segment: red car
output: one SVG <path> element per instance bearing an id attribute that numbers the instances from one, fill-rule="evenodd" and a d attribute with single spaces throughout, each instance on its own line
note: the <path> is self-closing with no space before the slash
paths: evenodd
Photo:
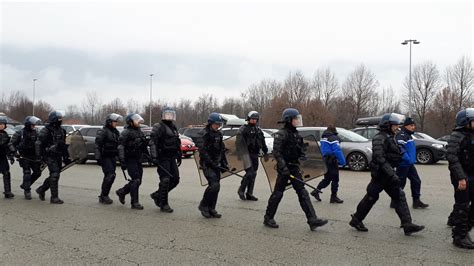
<path id="1" fill-rule="evenodd" d="M 190 139 L 186 137 L 182 136 L 180 136 L 181 144 L 181 148 L 182 156 L 185 158 L 189 158 L 194 155 L 194 154 L 197 150 L 197 148 L 194 142 Z"/>

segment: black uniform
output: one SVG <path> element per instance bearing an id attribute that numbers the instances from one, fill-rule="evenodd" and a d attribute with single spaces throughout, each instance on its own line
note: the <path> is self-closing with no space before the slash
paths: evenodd
<path id="1" fill-rule="evenodd" d="M 60 204 L 63 203 L 58 196 L 58 184 L 63 161 L 65 165 L 70 163 L 69 155 L 67 150 L 67 146 L 65 142 L 66 135 L 66 131 L 61 127 L 59 123 L 49 123 L 39 132 L 38 139 L 35 144 L 35 148 L 37 157 L 41 157 L 47 164 L 49 172 L 49 177 L 45 179 L 42 185 L 35 190 L 38 193 L 41 200 L 45 200 L 45 192 L 49 189 L 51 189 L 51 203 L 56 203 Z"/>
<path id="2" fill-rule="evenodd" d="M 162 209 L 163 211 L 172 212 L 172 210 L 169 206 L 168 201 L 168 193 L 176 187 L 179 183 L 180 177 L 177 162 L 181 162 L 181 143 L 177 129 L 172 121 L 164 120 L 154 125 L 151 133 L 150 148 L 151 156 L 153 161 L 157 167 L 157 171 L 160 179 L 159 188 L 156 192 L 152 193 L 151 196 L 154 200 L 156 205 Z"/>
<path id="3" fill-rule="evenodd" d="M 451 182 L 454 188 L 454 193 L 455 203 L 452 215 L 453 228 L 452 231 L 453 239 L 457 241 L 465 238 L 474 224 L 474 206 L 473 202 L 474 198 L 474 131 L 464 128 L 460 129 L 455 129 L 448 139 L 447 152 L 447 159 L 449 163 Z M 464 179 L 467 181 L 467 186 L 466 190 L 458 190 L 458 182 Z"/>
<path id="4" fill-rule="evenodd" d="M 208 184 L 200 204 L 199 209 L 205 217 L 221 217 L 215 210 L 219 192 L 220 190 L 220 181 L 222 168 L 228 169 L 228 165 L 225 153 L 225 145 L 223 142 L 223 136 L 221 132 L 212 130 L 210 124 L 200 132 L 201 136 L 198 140 L 198 145 L 200 157 L 200 165 L 207 180 Z"/>
<path id="5" fill-rule="evenodd" d="M 97 133 L 95 141 L 95 157 L 98 163 L 101 165 L 104 176 L 103 181 L 101 187 L 101 193 L 99 197 L 104 203 L 112 203 L 108 196 L 115 179 L 116 175 L 116 164 L 118 153 L 118 148 L 120 133 L 117 129 L 113 127 L 109 124 L 107 124 L 100 130 Z"/>
<path id="6" fill-rule="evenodd" d="M 400 164 L 402 157 L 401 151 L 396 142 L 394 135 L 382 129 L 380 132 L 376 134 L 372 141 L 373 158 L 370 166 L 372 179 L 367 187 L 367 193 L 358 205 L 356 213 L 353 215 L 352 226 L 361 231 L 367 231 L 362 222 L 378 199 L 380 192 L 385 191 L 391 198 L 395 205 L 395 210 L 401 221 L 401 224 L 405 231 L 405 234 L 409 235 L 414 232 L 422 230 L 425 227 L 412 224 L 412 218 L 406 200 L 405 194 L 400 187 L 400 179 L 396 176 L 394 168 Z M 357 228 L 357 225 L 362 225 L 363 228 Z"/>
<path id="7" fill-rule="evenodd" d="M 15 132 L 12 137 L 9 145 L 10 151 L 14 154 L 18 154 L 22 157 L 19 159 L 19 163 L 23 170 L 23 182 L 20 186 L 25 192 L 25 198 L 31 199 L 31 186 L 41 175 L 41 161 L 39 157 L 37 157 L 35 149 L 35 144 L 38 139 L 38 133 L 36 129 L 32 129 L 31 126 L 27 126 L 27 127 Z"/>
<path id="8" fill-rule="evenodd" d="M 274 189 L 269 199 L 266 211 L 264 224 L 271 227 L 279 227 L 273 220 L 280 202 L 288 182 L 290 182 L 296 192 L 297 193 L 300 205 L 306 216 L 307 222 L 312 230 L 319 226 L 326 224 L 327 220 L 318 219 L 310 199 L 309 194 L 305 188 L 303 183 L 293 179 L 289 176 L 291 175 L 298 179 L 302 180 L 302 176 L 299 165 L 299 159 L 305 157 L 304 146 L 303 140 L 295 127 L 288 123 L 286 123 L 284 128 L 280 129 L 274 136 L 273 155 L 277 163 L 277 167 L 278 175 Z"/>
<path id="9" fill-rule="evenodd" d="M 127 125 L 120 135 L 118 149 L 121 166 L 126 168 L 131 179 L 125 186 L 116 191 L 120 201 L 123 205 L 125 203 L 124 198 L 130 192 L 132 208 L 142 209 L 143 208 L 139 203 L 139 187 L 141 184 L 143 172 L 142 159 L 142 153 L 148 153 L 146 136 L 140 129 L 129 125 Z"/>
<path id="10" fill-rule="evenodd" d="M 5 198 L 13 198 L 14 196 L 11 192 L 11 179 L 10 168 L 8 160 L 14 160 L 10 157 L 10 153 L 8 147 L 8 146 L 10 139 L 10 138 L 7 132 L 3 130 L 0 130 L 0 172 L 3 176 L 4 188 L 4 194 Z"/>
<path id="11" fill-rule="evenodd" d="M 241 126 L 237 134 L 237 143 L 243 143 L 247 146 L 248 152 L 251 162 L 251 167 L 245 169 L 246 173 L 244 177 L 241 182 L 238 192 L 239 195 L 242 200 L 258 200 L 253 196 L 253 192 L 259 164 L 259 157 L 261 150 L 265 156 L 268 152 L 268 150 L 263 133 L 261 129 L 255 125 L 249 124 Z M 243 196 L 246 190 L 246 197 Z"/>

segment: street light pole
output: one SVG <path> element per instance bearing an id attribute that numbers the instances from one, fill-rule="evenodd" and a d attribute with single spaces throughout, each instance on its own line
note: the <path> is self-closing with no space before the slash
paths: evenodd
<path id="1" fill-rule="evenodd" d="M 150 74 L 150 95 L 149 112 L 149 122 L 151 128 L 152 126 L 152 92 L 153 76 L 155 74 Z"/>
<path id="2" fill-rule="evenodd" d="M 35 114 L 35 91 L 36 83 L 37 79 L 33 79 L 33 100 L 32 113 L 33 117 Z"/>
<path id="3" fill-rule="evenodd" d="M 420 44 L 420 42 L 416 40 L 412 39 L 408 39 L 410 40 L 406 40 L 400 44 L 405 45 L 409 44 L 409 105 L 408 116 L 411 117 L 412 115 L 412 107 L 413 99 L 412 94 L 413 96 L 412 89 L 412 72 L 411 68 L 412 62 L 412 43 L 415 44 Z"/>

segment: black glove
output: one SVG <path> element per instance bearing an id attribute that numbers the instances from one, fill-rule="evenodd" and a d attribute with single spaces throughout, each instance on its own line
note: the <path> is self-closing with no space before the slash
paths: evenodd
<path id="1" fill-rule="evenodd" d="M 8 157 L 8 158 L 10 161 L 11 165 L 13 165 L 15 161 L 14 157 L 12 156 Z"/>
<path id="2" fill-rule="evenodd" d="M 269 161 L 270 157 L 268 153 L 265 153 L 263 156 L 264 161 L 267 162 Z"/>
<path id="3" fill-rule="evenodd" d="M 17 150 L 14 154 L 14 157 L 19 158 L 21 158 L 21 156 Z"/>
<path id="4" fill-rule="evenodd" d="M 64 158 L 63 157 L 63 161 L 64 165 L 68 165 L 72 162 L 70 158 L 68 157 Z"/>
<path id="5" fill-rule="evenodd" d="M 222 164 L 220 167 L 220 169 L 221 173 L 225 173 L 225 172 L 229 171 L 230 168 L 229 167 L 227 164 Z"/>
<path id="6" fill-rule="evenodd" d="M 182 160 L 181 156 L 176 159 L 177 164 L 178 168 L 182 163 Z"/>

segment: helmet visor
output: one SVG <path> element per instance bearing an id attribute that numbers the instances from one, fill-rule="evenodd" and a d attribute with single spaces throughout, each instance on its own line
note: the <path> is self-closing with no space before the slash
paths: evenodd
<path id="1" fill-rule="evenodd" d="M 293 117 L 292 123 L 294 127 L 303 127 L 303 119 L 301 114 L 297 115 L 294 119 Z"/>
<path id="2" fill-rule="evenodd" d="M 400 114 L 394 113 L 393 112 L 390 116 L 389 120 L 390 124 L 397 125 L 402 125 L 405 120 L 405 116 Z"/>
<path id="3" fill-rule="evenodd" d="M 139 114 L 136 114 L 132 115 L 130 119 L 135 123 L 143 123 L 144 121 L 144 120 Z"/>
<path id="4" fill-rule="evenodd" d="M 38 125 L 42 124 L 42 123 L 41 119 L 38 118 L 34 116 L 32 116 L 28 118 L 28 122 L 32 125 Z"/>
<path id="5" fill-rule="evenodd" d="M 466 117 L 470 120 L 468 121 L 473 121 L 474 119 L 474 108 L 466 108 Z"/>
<path id="6" fill-rule="evenodd" d="M 121 115 L 114 113 L 113 113 L 109 115 L 109 119 L 114 122 L 121 122 L 123 121 L 123 117 Z"/>
<path id="7" fill-rule="evenodd" d="M 176 112 L 173 110 L 164 110 L 162 113 L 162 120 L 172 121 L 176 121 Z"/>

